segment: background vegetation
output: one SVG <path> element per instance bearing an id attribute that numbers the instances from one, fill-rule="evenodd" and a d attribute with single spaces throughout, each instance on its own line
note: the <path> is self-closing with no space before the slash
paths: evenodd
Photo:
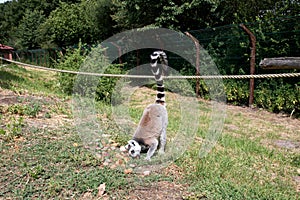
<path id="1" fill-rule="evenodd" d="M 221 74 L 249 74 L 249 44 L 248 37 L 238 25 L 243 22 L 257 37 L 256 71 L 257 74 L 267 73 L 296 72 L 296 70 L 279 70 L 273 71 L 259 69 L 258 64 L 261 59 L 269 57 L 300 56 L 300 27 L 299 22 L 300 2 L 292 0 L 277 0 L 273 1 L 265 0 L 235 0 L 231 1 L 225 0 L 199 0 L 189 1 L 185 0 L 175 1 L 165 0 L 153 3 L 153 1 L 135 0 L 55 0 L 50 3 L 45 0 L 40 1 L 34 0 L 14 0 L 0 4 L 0 43 L 12 46 L 17 50 L 26 50 L 33 57 L 33 50 L 41 48 L 49 52 L 47 56 L 54 59 L 59 59 L 49 49 L 56 49 L 64 54 L 71 48 L 78 47 L 79 41 L 90 46 L 97 44 L 115 34 L 125 30 L 147 26 L 158 26 L 184 32 L 188 31 L 199 40 L 200 44 L 206 49 L 216 62 Z M 299 116 L 300 104 L 299 79 L 284 79 L 265 79 L 257 80 L 255 84 L 255 105 L 276 112 L 294 113 L 295 116 Z M 224 82 L 228 102 L 238 105 L 248 105 L 249 85 L 248 80 L 229 80 Z M 121 58 L 127 62 L 122 66 L 122 70 L 132 69 L 137 63 L 142 64 L 148 62 L 148 51 L 140 50 L 138 58 L 135 51 Z M 195 75 L 195 70 L 175 55 L 172 55 L 170 61 L 171 67 L 186 75 Z M 66 60 L 60 59 L 62 63 L 56 62 L 55 67 L 75 70 L 80 64 L 80 59 L 66 65 Z M 205 85 L 201 83 L 201 93 L 204 98 L 208 98 Z M 69 87 L 70 83 L 63 81 L 62 87 Z"/>

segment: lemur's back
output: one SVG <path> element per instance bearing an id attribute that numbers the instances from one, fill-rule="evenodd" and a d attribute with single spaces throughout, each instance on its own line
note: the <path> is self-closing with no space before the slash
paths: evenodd
<path id="1" fill-rule="evenodd" d="M 149 144 L 151 139 L 159 137 L 163 129 L 167 126 L 168 122 L 167 111 L 165 107 L 163 105 L 159 104 L 149 104 L 151 105 L 147 106 L 139 123 L 139 125 L 134 135 L 134 139 L 144 144 Z"/>

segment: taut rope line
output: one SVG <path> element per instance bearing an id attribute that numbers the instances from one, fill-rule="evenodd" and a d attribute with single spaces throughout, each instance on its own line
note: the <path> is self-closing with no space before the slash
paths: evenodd
<path id="1" fill-rule="evenodd" d="M 300 73 L 282 73 L 278 74 L 267 74 L 245 75 L 214 75 L 192 76 L 169 76 L 163 78 L 165 79 L 198 79 L 196 78 L 203 79 L 240 79 L 261 78 L 279 78 L 300 77 Z M 49 71 L 57 72 L 74 74 L 81 75 L 86 75 L 104 77 L 126 78 L 153 78 L 153 76 L 139 75 L 117 74 L 104 74 L 87 72 L 83 72 L 68 70 L 49 68 L 41 66 L 33 65 L 7 59 L 0 57 L 0 59 L 11 63 L 36 69 L 39 69 Z"/>

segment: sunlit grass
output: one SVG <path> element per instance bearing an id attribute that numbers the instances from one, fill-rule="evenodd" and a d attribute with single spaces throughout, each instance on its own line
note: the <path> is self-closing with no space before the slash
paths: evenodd
<path id="1" fill-rule="evenodd" d="M 160 181 L 169 181 L 187 185 L 186 190 L 194 194 L 194 200 L 198 196 L 210 199 L 297 199 L 299 195 L 294 177 L 300 176 L 297 171 L 300 167 L 299 149 L 280 148 L 273 143 L 277 140 L 287 140 L 299 142 L 299 127 L 293 119 L 281 118 L 263 111 L 230 107 L 227 112 L 223 131 L 216 144 L 206 157 L 199 158 L 199 150 L 207 136 L 212 117 L 212 102 L 197 100 L 197 109 L 191 109 L 198 114 L 198 125 L 186 122 L 189 118 L 192 123 L 193 112 L 187 112 L 191 116 L 184 116 L 184 109 L 189 109 L 188 105 L 181 105 L 181 96 L 167 91 L 167 107 L 169 116 L 168 135 L 169 149 L 171 140 L 178 136 L 186 136 L 181 132 L 183 122 L 190 125 L 189 130 L 197 125 L 195 136 L 187 135 L 189 138 L 179 137 L 178 146 L 187 144 L 186 148 L 176 160 L 170 160 L 181 170 L 180 179 L 176 178 L 178 174 L 166 175 L 160 171 L 145 177 L 135 174 L 125 174 L 120 170 L 103 167 L 102 161 L 96 158 L 95 154 L 87 149 L 79 136 L 73 122 L 69 98 L 53 88 L 56 83 L 54 74 L 21 68 L 16 66 L 0 67 L 0 86 L 4 89 L 27 95 L 31 94 L 32 99 L 18 99 L 17 104 L 0 106 L 0 133 L 10 134 L 8 139 L 1 135 L 0 140 L 1 161 L 0 184 L 0 198 L 9 199 L 33 199 L 37 198 L 48 199 L 80 199 L 87 193 L 91 193 L 96 198 L 98 188 L 101 183 L 106 183 L 106 192 L 113 197 L 122 199 L 137 186 L 142 186 Z M 149 104 L 154 102 L 156 92 L 152 89 L 142 87 L 135 91 L 128 103 L 130 122 L 128 129 L 120 127 L 115 120 L 115 112 L 110 104 L 100 102 L 96 103 L 97 116 L 103 132 L 121 145 L 125 144 L 132 134 L 139 121 L 145 107 Z M 160 158 L 156 154 L 154 159 Z M 20 117 L 24 118 L 18 121 Z"/>

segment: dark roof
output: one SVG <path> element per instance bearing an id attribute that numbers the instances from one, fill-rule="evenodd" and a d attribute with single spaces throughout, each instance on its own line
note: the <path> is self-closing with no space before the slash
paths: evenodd
<path id="1" fill-rule="evenodd" d="M 12 47 L 1 44 L 0 45 L 0 50 L 14 50 L 14 48 Z"/>

